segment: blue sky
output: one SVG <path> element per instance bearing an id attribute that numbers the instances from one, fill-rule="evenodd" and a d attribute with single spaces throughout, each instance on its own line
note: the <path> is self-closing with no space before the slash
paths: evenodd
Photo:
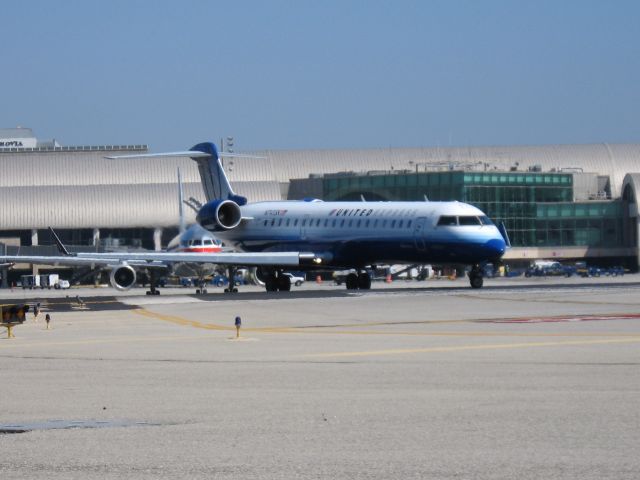
<path id="1" fill-rule="evenodd" d="M 341 1 L 67 0 L 3 2 L 0 32 L 0 91 L 2 95 L 0 127 L 30 126 L 40 138 L 57 138 L 63 145 L 147 143 L 153 151 L 182 149 L 200 141 L 233 135 L 237 151 L 267 148 L 357 148 L 361 147 L 640 142 L 640 1 L 408 1 Z"/>

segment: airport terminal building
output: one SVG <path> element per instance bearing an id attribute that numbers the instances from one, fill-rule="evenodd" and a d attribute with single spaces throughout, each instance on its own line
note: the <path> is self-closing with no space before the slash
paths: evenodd
<path id="1" fill-rule="evenodd" d="M 639 250 L 637 192 L 640 180 L 640 144 L 600 144 L 584 145 L 455 147 L 327 150 L 268 150 L 248 153 L 265 157 L 225 159 L 225 169 L 236 191 L 251 201 L 313 197 L 328 201 L 363 199 L 367 201 L 406 200 L 459 200 L 478 206 L 497 222 L 505 222 L 513 247 L 505 259 L 527 261 L 538 258 L 583 259 L 603 263 L 622 263 L 637 270 Z M 84 250 L 119 248 L 163 248 L 177 232 L 178 218 L 177 169 L 181 171 L 186 196 L 195 205 L 205 200 L 195 162 L 181 158 L 107 160 L 106 156 L 149 152 L 147 145 L 112 145 L 62 146 L 56 140 L 40 141 L 29 128 L 0 129 L 0 240 L 11 252 L 32 253 L 51 250 L 47 226 L 55 227 L 64 242 Z M 195 211 L 186 207 L 187 221 L 195 221 Z"/>

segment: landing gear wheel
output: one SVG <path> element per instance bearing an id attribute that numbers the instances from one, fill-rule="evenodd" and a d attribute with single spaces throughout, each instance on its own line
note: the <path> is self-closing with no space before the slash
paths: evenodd
<path id="1" fill-rule="evenodd" d="M 278 286 L 276 277 L 273 274 L 269 274 L 265 279 L 265 288 L 267 292 L 274 292 L 278 290 Z"/>
<path id="2" fill-rule="evenodd" d="M 277 279 L 277 287 L 279 291 L 290 291 L 291 289 L 291 282 L 289 277 L 284 275 L 280 275 Z"/>
<path id="3" fill-rule="evenodd" d="M 469 277 L 470 281 L 470 284 L 472 288 L 477 289 L 482 288 L 483 284 L 483 279 L 482 275 L 477 274 L 479 275 L 472 275 Z"/>
<path id="4" fill-rule="evenodd" d="M 358 288 L 362 290 L 369 290 L 371 287 L 371 280 L 370 276 L 367 272 L 363 272 L 358 275 Z"/>
<path id="5" fill-rule="evenodd" d="M 354 273 L 349 273 L 346 278 L 346 288 L 349 290 L 357 290 L 358 288 L 358 275 Z"/>

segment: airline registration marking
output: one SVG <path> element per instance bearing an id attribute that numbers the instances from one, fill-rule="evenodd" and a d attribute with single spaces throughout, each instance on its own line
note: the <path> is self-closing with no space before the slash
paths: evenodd
<path id="1" fill-rule="evenodd" d="M 266 210 L 264 214 L 266 215 L 264 216 L 284 216 L 289 211 L 285 209 L 280 210 L 278 209 L 273 209 L 271 210 Z"/>

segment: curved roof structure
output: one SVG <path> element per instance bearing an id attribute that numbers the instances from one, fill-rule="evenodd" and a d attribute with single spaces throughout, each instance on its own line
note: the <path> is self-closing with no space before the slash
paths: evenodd
<path id="1" fill-rule="evenodd" d="M 268 157 L 278 181 L 285 182 L 292 178 L 304 178 L 310 173 L 329 173 L 341 171 L 361 171 L 399 169 L 423 170 L 436 165 L 457 165 L 469 168 L 507 170 L 516 165 L 521 170 L 526 170 L 530 167 L 539 166 L 545 171 L 565 169 L 580 169 L 585 172 L 597 173 L 610 176 L 613 196 L 619 196 L 625 173 L 640 171 L 640 144 L 602 144 L 527 146 L 438 147 L 412 148 L 322 150 L 288 150 L 284 151 L 270 150 L 257 153 Z"/>
<path id="2" fill-rule="evenodd" d="M 115 228 L 176 226 L 178 222 L 177 187 L 177 168 L 181 169 L 186 198 L 192 197 L 201 202 L 204 198 L 196 163 L 186 158 L 107 160 L 104 156 L 146 152 L 145 146 L 107 147 L 75 147 L 0 150 L 0 231 L 45 228 L 50 225 L 61 228 Z M 331 150 L 270 150 L 254 152 L 267 158 L 235 158 L 225 161 L 225 168 L 235 191 L 253 201 L 272 200 L 286 197 L 286 186 L 291 178 L 305 178 L 314 173 L 357 172 L 376 170 L 423 170 L 428 168 L 443 167 L 508 170 L 517 164 L 520 170 L 539 165 L 544 172 L 553 169 L 576 169 L 610 176 L 613 197 L 620 197 L 625 174 L 640 170 L 640 144 L 595 144 L 588 145 L 404 148 Z M 185 209 L 191 221 L 196 215 L 189 209 Z"/>

